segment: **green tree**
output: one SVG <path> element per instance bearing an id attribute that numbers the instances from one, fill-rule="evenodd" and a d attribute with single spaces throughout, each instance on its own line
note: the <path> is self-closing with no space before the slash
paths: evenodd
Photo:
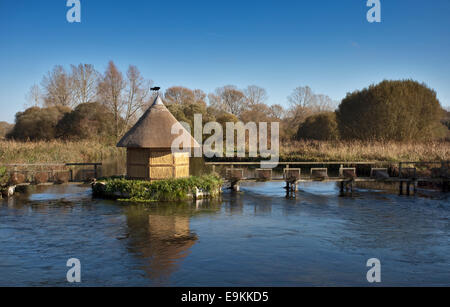
<path id="1" fill-rule="evenodd" d="M 379 140 L 414 140 L 435 138 L 442 135 L 442 126 L 440 122 L 442 111 L 440 104 L 436 96 L 436 92 L 425 85 L 412 80 L 390 81 L 386 80 L 376 85 L 372 85 L 368 88 L 348 94 L 341 103 L 337 111 L 337 120 L 341 138 L 348 139 Z"/>
<path id="2" fill-rule="evenodd" d="M 327 140 L 337 140 L 339 135 L 338 131 L 338 127 L 336 119 L 336 114 L 333 112 L 325 112 L 310 116 L 300 125 L 297 134 L 297 139 Z"/>

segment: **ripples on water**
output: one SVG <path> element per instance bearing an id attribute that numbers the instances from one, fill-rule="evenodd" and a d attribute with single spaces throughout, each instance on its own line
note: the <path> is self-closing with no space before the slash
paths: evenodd
<path id="1" fill-rule="evenodd" d="M 28 194 L 2 201 L 0 208 L 0 285 L 66 286 L 67 259 L 74 257 L 80 259 L 82 267 L 82 286 L 236 286 L 369 285 L 366 280 L 366 261 L 370 258 L 380 258 L 383 285 L 450 285 L 449 195 L 430 192 L 426 196 L 402 197 L 373 190 L 357 190 L 353 197 L 338 197 L 338 189 L 334 184 L 318 183 L 302 185 L 296 199 L 286 199 L 280 182 L 243 185 L 240 193 L 225 192 L 220 201 L 191 204 L 124 204 L 101 200 L 92 200 L 89 186 L 59 186 L 35 187 Z"/>

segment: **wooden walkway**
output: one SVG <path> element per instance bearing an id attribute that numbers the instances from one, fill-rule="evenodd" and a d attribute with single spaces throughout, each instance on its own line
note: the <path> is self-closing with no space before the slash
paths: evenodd
<path id="1" fill-rule="evenodd" d="M 281 162 L 277 165 L 285 166 L 282 170 L 282 176 L 273 176 L 272 169 L 262 168 L 255 168 L 253 177 L 244 176 L 244 170 L 243 166 L 252 167 L 262 164 L 259 162 L 208 162 L 205 164 L 211 166 L 214 173 L 217 167 L 225 167 L 225 176 L 223 176 L 233 190 L 239 191 L 241 182 L 267 182 L 271 181 L 286 182 L 285 190 L 289 193 L 295 193 L 298 189 L 299 183 L 314 182 L 333 182 L 340 183 L 340 192 L 353 191 L 354 184 L 363 182 L 386 183 L 398 184 L 399 195 L 411 195 L 412 190 L 416 194 L 418 183 L 431 183 L 440 185 L 443 192 L 448 192 L 450 179 L 448 175 L 450 162 L 446 161 L 420 162 L 398 162 L 396 168 L 398 175 L 394 177 L 389 175 L 389 169 L 386 167 L 375 167 L 378 165 L 392 165 L 392 162 L 373 161 L 371 162 Z M 418 177 L 416 165 L 439 165 L 439 176 L 435 177 Z M 370 167 L 370 176 L 360 177 L 357 176 L 357 168 L 363 166 Z M 330 166 L 339 169 L 339 177 L 334 177 L 328 176 L 328 171 Z M 305 168 L 310 170 L 306 175 L 302 172 Z M 314 167 L 319 165 L 328 167 Z"/>

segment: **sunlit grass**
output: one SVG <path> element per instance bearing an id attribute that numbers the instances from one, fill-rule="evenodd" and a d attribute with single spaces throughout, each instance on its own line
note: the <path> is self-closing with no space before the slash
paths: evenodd
<path id="1" fill-rule="evenodd" d="M 100 162 L 112 158 L 125 155 L 125 150 L 114 146 L 101 144 L 101 143 L 90 141 L 69 142 L 61 141 L 20 142 L 12 141 L 0 141 L 0 164 L 37 163 L 55 163 Z"/>
<path id="2" fill-rule="evenodd" d="M 417 143 L 408 142 L 348 141 L 299 141 L 282 144 L 280 147 L 280 155 L 282 160 L 291 161 L 365 161 L 439 161 L 450 160 L 450 142 L 442 141 L 419 142 Z"/>

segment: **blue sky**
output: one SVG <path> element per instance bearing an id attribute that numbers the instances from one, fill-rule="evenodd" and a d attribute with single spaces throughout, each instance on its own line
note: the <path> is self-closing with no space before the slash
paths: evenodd
<path id="1" fill-rule="evenodd" d="M 81 0 L 82 22 L 70 24 L 66 19 L 66 0 L 29 1 L 15 0 L 0 0 L 0 121 L 14 122 L 14 113 L 23 110 L 26 94 L 30 86 L 41 81 L 43 75 L 58 63 L 67 67 L 71 64 L 90 63 L 103 73 L 109 60 L 113 60 L 123 72 L 129 64 L 137 65 L 145 77 L 153 80 L 164 89 L 176 84 L 209 92 L 220 86 L 233 84 L 241 88 L 254 84 L 267 88 L 270 103 L 287 104 L 287 97 L 295 87 L 309 85 L 315 92 L 326 94 L 339 101 L 349 92 L 386 79 L 410 78 L 426 83 L 436 90 L 442 105 L 450 107 L 450 0 L 382 0 L 382 22 L 378 24 L 366 22 L 366 0 L 298 0 L 294 1 L 234 0 L 149 1 Z"/>

